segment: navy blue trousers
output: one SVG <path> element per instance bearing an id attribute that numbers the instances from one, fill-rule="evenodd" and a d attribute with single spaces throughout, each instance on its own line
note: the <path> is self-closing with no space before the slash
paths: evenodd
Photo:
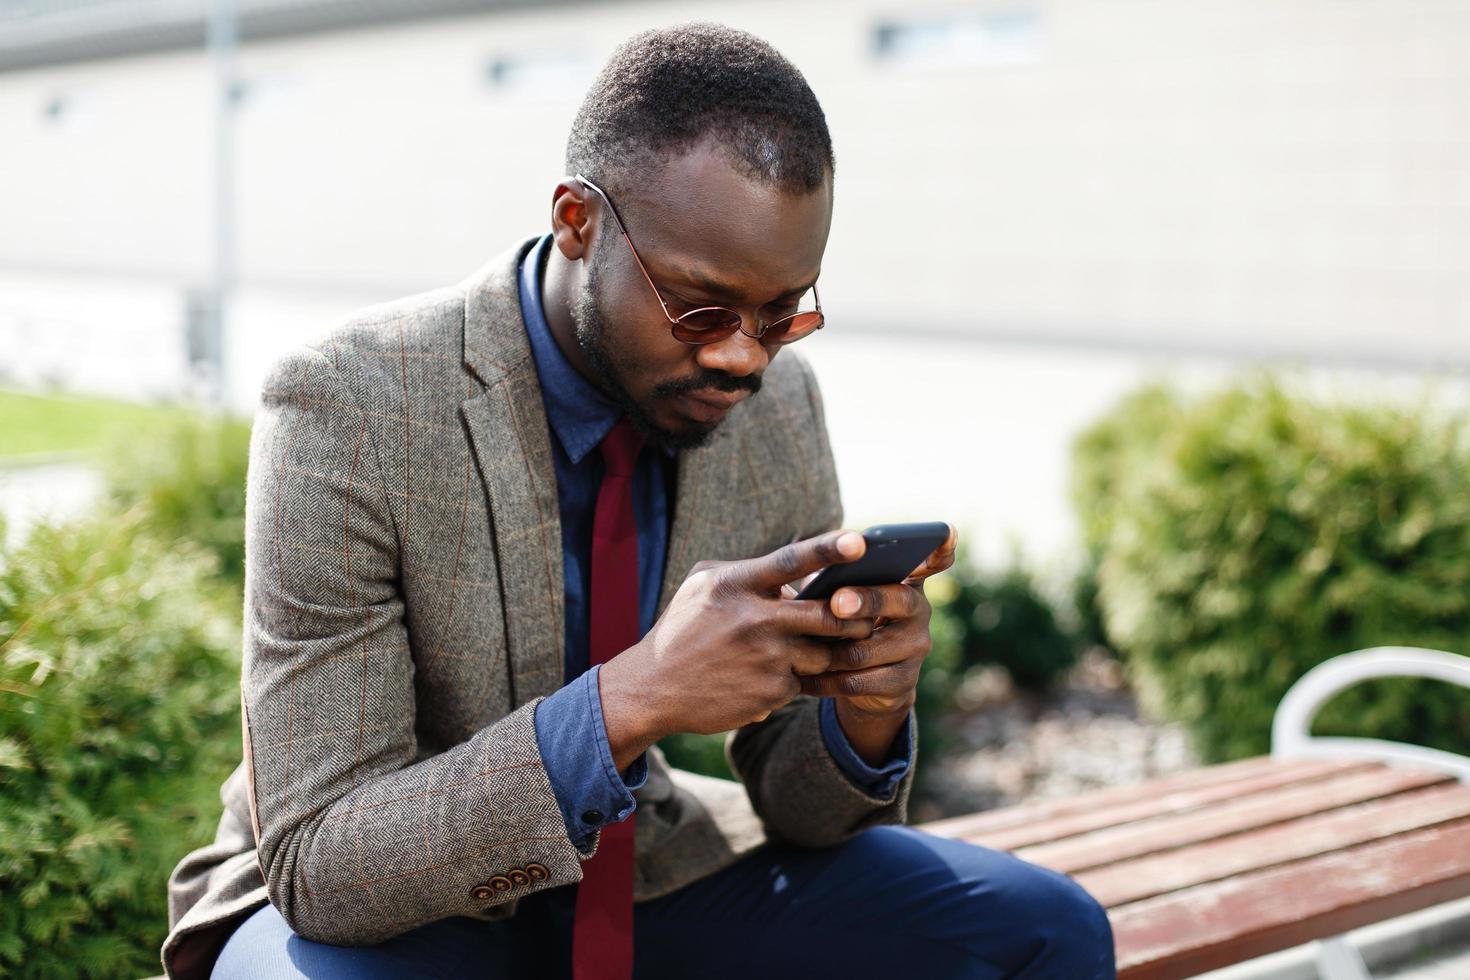
<path id="1" fill-rule="evenodd" d="M 994 978 L 1114 980 L 1112 932 L 1103 909 L 1071 879 L 1000 852 L 898 826 L 875 827 L 834 848 L 811 849 L 770 842 L 733 865 L 664 897 L 635 904 L 635 975 L 638 980 L 699 977 L 705 980 L 826 977 L 943 980 Z M 522 900 L 515 917 L 491 923 L 462 917 L 440 920 L 371 947 L 338 947 L 305 940 L 295 934 L 269 904 L 244 922 L 227 942 L 213 972 L 214 980 L 463 978 L 566 980 L 571 977 L 571 938 L 576 884 L 541 891 Z"/>

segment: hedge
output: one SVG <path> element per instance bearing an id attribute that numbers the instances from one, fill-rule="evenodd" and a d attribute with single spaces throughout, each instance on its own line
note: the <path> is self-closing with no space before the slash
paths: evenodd
<path id="1" fill-rule="evenodd" d="M 1265 752 L 1273 710 L 1289 686 L 1315 664 L 1347 651 L 1379 645 L 1421 646 L 1464 653 L 1470 650 L 1470 461 L 1464 420 L 1432 409 L 1323 401 L 1292 394 L 1266 377 L 1193 400 L 1157 393 L 1127 402 L 1077 443 L 1078 467 L 1093 478 L 1079 480 L 1079 509 L 1098 553 L 1099 602 L 1109 636 L 1124 656 L 1145 704 L 1157 715 L 1187 723 L 1203 756 L 1215 761 Z M 1470 744 L 1470 692 L 1427 681 L 1385 680 L 1361 685 L 1334 698 L 1319 719 L 1319 733 L 1361 735 L 1415 742 L 1464 753 Z M 1107 499 L 1086 500 L 1088 483 Z"/>
<path id="2" fill-rule="evenodd" d="M 184 852 L 211 839 L 220 811 L 218 787 L 240 756 L 238 689 L 239 604 L 236 589 L 221 582 L 215 557 L 188 542 L 166 540 L 151 532 L 146 511 L 136 509 L 58 528 L 37 527 L 23 544 L 0 555 L 0 974 L 29 978 L 148 975 L 159 972 L 158 952 L 167 926 L 165 878 Z"/>

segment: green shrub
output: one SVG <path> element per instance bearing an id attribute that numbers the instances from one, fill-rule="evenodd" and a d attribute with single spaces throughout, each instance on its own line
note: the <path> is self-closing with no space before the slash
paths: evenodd
<path id="1" fill-rule="evenodd" d="M 955 567 L 926 581 L 925 591 L 933 610 L 930 627 L 932 646 L 922 665 L 916 688 L 915 712 L 918 744 L 913 795 L 921 797 L 929 794 L 931 781 L 938 777 L 938 768 L 932 763 L 946 753 L 954 741 L 945 720 L 952 710 L 964 668 L 963 657 L 963 629 L 955 602 L 959 594 L 958 578 L 964 568 L 958 562 Z"/>
<path id="2" fill-rule="evenodd" d="M 1059 625 L 1051 603 L 1040 592 L 1032 575 L 1018 562 L 999 574 L 987 575 L 963 570 L 958 577 L 959 593 L 950 608 L 961 613 L 963 664 L 967 668 L 983 664 L 997 664 L 1005 668 L 1016 686 L 1035 691 L 1045 690 L 1076 663 L 1079 651 L 1077 640 Z"/>
<path id="3" fill-rule="evenodd" d="M 724 754 L 725 734 L 680 733 L 662 738 L 658 743 L 670 765 L 676 768 L 725 779 L 735 780 Z"/>
<path id="4" fill-rule="evenodd" d="M 1187 722 L 1204 757 L 1223 760 L 1266 751 L 1271 717 L 1286 688 L 1314 665 L 1337 654 L 1375 645 L 1412 645 L 1464 652 L 1470 648 L 1470 464 L 1462 423 L 1421 410 L 1322 403 L 1290 395 L 1273 381 L 1247 383 L 1177 408 L 1161 434 L 1146 431 L 1131 445 L 1125 424 L 1130 408 L 1104 423 L 1118 433 L 1111 460 L 1086 464 L 1111 477 L 1079 481 L 1109 495 L 1108 501 L 1080 501 L 1084 524 L 1102 514 L 1100 592 L 1108 633 L 1123 650 L 1146 705 L 1159 715 Z M 1335 698 L 1319 719 L 1318 732 L 1405 740 L 1461 752 L 1470 744 L 1470 698 L 1465 691 L 1425 681 L 1391 680 L 1362 685 Z"/>
<path id="5" fill-rule="evenodd" d="M 1116 645 L 1107 634 L 1099 596 L 1098 567 L 1100 560 L 1100 554 L 1096 555 L 1089 554 L 1071 584 L 1071 602 L 1075 617 L 1075 635 L 1078 648 L 1102 647 L 1113 653 L 1117 653 Z"/>
<path id="6" fill-rule="evenodd" d="M 1120 403 L 1078 437 L 1073 447 L 1071 494 L 1084 545 L 1084 563 L 1073 583 L 1072 602 L 1077 614 L 1078 646 L 1101 646 L 1116 651 L 1117 646 L 1108 635 L 1098 596 L 1098 571 L 1104 545 L 1114 524 L 1114 509 L 1127 482 L 1154 459 L 1160 442 L 1183 406 L 1180 394 L 1162 384 L 1149 384 L 1124 397 Z"/>
<path id="7" fill-rule="evenodd" d="M 1098 556 L 1113 527 L 1115 509 L 1121 497 L 1121 490 L 1131 478 L 1155 459 L 1159 444 L 1176 421 L 1182 408 L 1182 398 L 1176 391 L 1161 384 L 1149 384 L 1126 396 L 1116 406 L 1079 436 L 1073 448 L 1071 491 L 1085 546 L 1094 556 Z"/>
<path id="8" fill-rule="evenodd" d="M 36 527 L 25 542 L 0 555 L 0 973 L 19 977 L 132 976 L 155 974 L 167 920 L 165 880 L 182 853 L 211 839 L 220 811 L 218 786 L 240 757 L 238 591 L 221 582 L 214 556 L 183 541 L 163 541 L 147 531 L 145 512 L 134 510 L 60 528 Z"/>
<path id="9" fill-rule="evenodd" d="M 121 507 L 143 506 L 147 510 L 149 531 L 166 540 L 186 540 L 205 547 L 218 558 L 220 570 L 235 583 L 243 583 L 243 529 L 245 486 L 251 424 L 245 420 L 223 415 L 179 413 L 163 420 L 143 439 L 127 445 L 114 445 L 108 454 L 107 477 L 111 499 Z"/>

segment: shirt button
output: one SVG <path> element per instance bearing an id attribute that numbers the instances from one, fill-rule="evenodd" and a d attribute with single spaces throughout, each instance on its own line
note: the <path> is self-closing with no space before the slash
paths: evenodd
<path id="1" fill-rule="evenodd" d="M 598 824 L 604 820 L 604 815 L 598 810 L 593 809 L 584 812 L 581 816 L 583 822 L 589 824 Z"/>

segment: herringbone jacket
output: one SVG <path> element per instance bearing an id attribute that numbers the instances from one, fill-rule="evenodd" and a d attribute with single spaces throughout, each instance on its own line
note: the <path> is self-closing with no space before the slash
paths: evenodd
<path id="1" fill-rule="evenodd" d="M 246 512 L 246 589 L 242 687 L 244 760 L 221 788 L 224 810 L 215 842 L 185 857 L 169 880 L 170 930 L 161 954 L 170 977 L 205 978 L 230 930 L 269 900 L 304 938 L 340 945 L 371 944 L 442 917 L 511 917 L 523 895 L 581 880 L 584 855 L 570 841 L 540 755 L 532 718 L 538 702 L 563 684 L 563 563 L 556 484 L 547 422 L 520 310 L 516 271 L 529 239 L 458 284 L 361 311 L 325 338 L 281 359 L 266 380 L 252 436 Z M 832 846 L 873 825 L 904 822 L 914 763 L 890 800 L 873 797 L 853 784 L 832 759 L 819 732 L 817 700 L 803 694 L 762 721 L 729 733 L 725 750 L 740 784 L 671 769 L 655 746 L 637 800 L 635 901 L 658 897 L 729 865 L 770 837 L 810 846 Z M 751 557 L 840 525 L 841 507 L 818 388 L 800 355 L 787 350 L 768 367 L 761 392 L 736 407 L 708 446 L 681 453 L 660 613 L 696 560 Z"/>

